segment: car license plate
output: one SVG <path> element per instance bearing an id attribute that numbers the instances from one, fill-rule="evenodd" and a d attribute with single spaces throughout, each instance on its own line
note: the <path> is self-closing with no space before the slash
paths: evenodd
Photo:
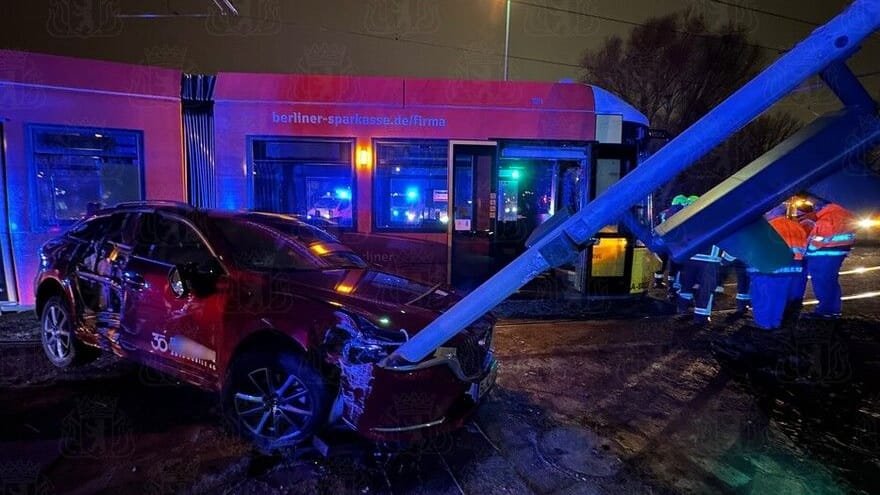
<path id="1" fill-rule="evenodd" d="M 496 361 L 493 361 L 487 374 L 478 382 L 472 384 L 468 393 L 475 401 L 479 401 L 491 388 L 495 383 L 497 376 L 497 370 L 498 366 Z"/>

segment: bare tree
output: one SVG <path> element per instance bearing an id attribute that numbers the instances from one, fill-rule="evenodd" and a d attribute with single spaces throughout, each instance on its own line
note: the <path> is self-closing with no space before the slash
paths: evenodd
<path id="1" fill-rule="evenodd" d="M 878 174 L 880 174 L 880 145 L 873 148 L 867 155 L 868 155 L 866 162 L 869 169 Z"/>
<path id="2" fill-rule="evenodd" d="M 610 38 L 599 48 L 585 53 L 582 64 L 584 70 L 583 81 L 603 88 L 615 93 L 644 113 L 653 127 L 663 129 L 675 136 L 691 125 L 730 94 L 756 75 L 762 65 L 760 48 L 749 43 L 744 29 L 731 23 L 713 32 L 702 17 L 683 12 L 649 20 L 643 25 L 635 27 L 626 40 L 615 36 Z M 757 119 L 703 159 L 699 165 L 683 173 L 657 193 L 657 200 L 664 205 L 674 193 L 701 194 L 797 130 L 800 123 L 787 114 L 774 114 Z"/>

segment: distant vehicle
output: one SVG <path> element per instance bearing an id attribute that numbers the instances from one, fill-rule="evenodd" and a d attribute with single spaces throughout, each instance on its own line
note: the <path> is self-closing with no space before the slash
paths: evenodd
<path id="1" fill-rule="evenodd" d="M 307 211 L 307 216 L 315 218 L 320 218 L 332 221 L 338 221 L 342 219 L 351 219 L 352 215 L 352 207 L 350 195 L 347 191 L 341 191 L 334 195 L 328 193 L 317 200 L 311 209 Z"/>
<path id="2" fill-rule="evenodd" d="M 421 224 L 424 219 L 424 204 L 419 200 L 420 196 L 416 189 L 411 189 L 403 193 L 392 193 L 390 197 L 391 201 L 391 222 L 394 224 L 403 224 L 416 225 Z"/>
<path id="3" fill-rule="evenodd" d="M 125 204 L 97 211 L 42 247 L 35 291 L 44 351 L 50 361 L 60 369 L 89 361 L 99 349 L 165 372 L 198 387 L 220 392 L 226 416 L 240 433 L 265 451 L 301 443 L 331 423 L 346 425 L 369 439 L 384 442 L 413 441 L 459 428 L 494 382 L 496 365 L 492 350 L 493 320 L 484 316 L 421 362 L 401 368 L 386 364 L 384 358 L 458 300 L 458 295 L 374 269 L 334 237 L 289 215 L 202 210 L 175 203 L 150 202 Z"/>

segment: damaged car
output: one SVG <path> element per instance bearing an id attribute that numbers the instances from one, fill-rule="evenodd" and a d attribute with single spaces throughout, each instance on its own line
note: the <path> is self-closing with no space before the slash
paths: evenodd
<path id="1" fill-rule="evenodd" d="M 171 202 L 138 202 L 97 211 L 40 249 L 40 270 L 35 280 L 36 306 L 45 353 L 54 366 L 63 368 L 86 363 L 105 351 L 166 373 L 190 384 L 220 393 L 224 414 L 237 431 L 265 451 L 301 444 L 331 425 L 343 425 L 376 442 L 412 442 L 462 427 L 494 381 L 497 367 L 492 348 L 494 320 L 487 314 L 420 362 L 391 366 L 385 358 L 459 299 L 454 293 L 376 269 L 331 235 L 290 215 L 205 210 Z"/>

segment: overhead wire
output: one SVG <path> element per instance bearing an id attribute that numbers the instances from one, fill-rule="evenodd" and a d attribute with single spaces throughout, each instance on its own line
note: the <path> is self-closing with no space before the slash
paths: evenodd
<path id="1" fill-rule="evenodd" d="M 349 29 L 333 28 L 326 26 L 294 22 L 279 18 L 268 18 L 256 16 L 238 15 L 237 17 L 263 22 L 270 22 L 294 27 L 375 39 L 450 50 L 467 53 L 503 57 L 503 51 L 471 47 L 407 38 L 396 35 L 373 33 Z M 645 27 L 646 23 L 611 16 L 596 14 L 539 3 L 528 0 L 509 0 L 513 3 L 528 7 L 542 9 L 572 15 L 580 16 L 637 27 Z M 724 0 L 708 0 L 719 4 L 751 11 L 813 26 L 820 25 L 813 22 L 760 9 L 748 7 Z M 576 69 L 583 69 L 582 65 L 573 63 L 536 57 L 508 54 L 509 59 Z M 787 48 L 774 47 L 753 43 L 746 43 L 746 45 L 773 52 L 777 54 L 786 52 Z M 676 32 L 684 33 L 707 38 L 713 38 L 718 36 L 711 33 L 693 33 L 677 30 Z M 857 79 L 877 75 L 880 71 L 856 74 Z"/>

